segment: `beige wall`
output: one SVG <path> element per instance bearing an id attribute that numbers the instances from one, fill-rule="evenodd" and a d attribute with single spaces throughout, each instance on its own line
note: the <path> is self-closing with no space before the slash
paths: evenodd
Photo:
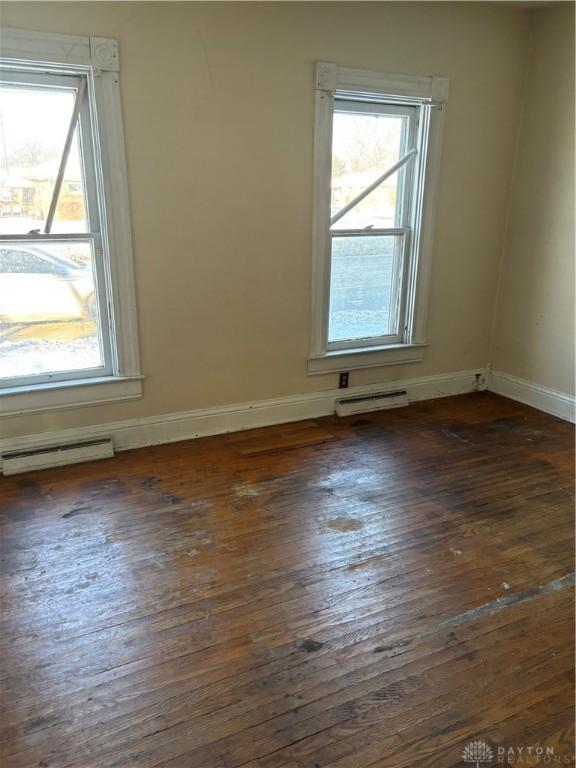
<path id="1" fill-rule="evenodd" d="M 567 393 L 574 393 L 574 51 L 574 7 L 571 2 L 536 12 L 533 19 L 533 35 L 504 250 L 501 279 L 495 323 L 492 361 L 494 369 Z"/>
<path id="2" fill-rule="evenodd" d="M 314 60 L 332 60 L 349 66 L 420 75 L 442 74 L 452 79 L 439 192 L 429 326 L 430 345 L 423 363 L 353 372 L 351 384 L 416 377 L 486 366 L 488 361 L 494 301 L 521 97 L 529 28 L 529 13 L 509 7 L 479 3 L 131 3 L 4 3 L 3 24 L 24 28 L 119 38 L 143 371 L 146 377 L 143 400 L 4 419 L 4 435 L 10 436 L 334 388 L 336 375 L 306 377 L 310 314 L 313 112 L 312 76 Z"/>

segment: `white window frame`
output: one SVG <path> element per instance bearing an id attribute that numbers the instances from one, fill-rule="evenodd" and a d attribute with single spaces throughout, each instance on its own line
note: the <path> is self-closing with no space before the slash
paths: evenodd
<path id="1" fill-rule="evenodd" d="M 441 158 L 442 130 L 449 88 L 449 78 L 383 74 L 375 71 L 353 69 L 326 62 L 317 62 L 315 72 L 314 194 L 311 350 L 308 360 L 308 374 L 318 374 L 362 368 L 422 361 L 426 345 L 426 322 L 434 231 L 435 208 Z M 414 193 L 411 209 L 409 226 L 402 229 L 406 262 L 404 326 L 399 337 L 384 344 L 367 339 L 365 343 L 344 344 L 328 341 L 328 319 L 330 296 L 331 250 L 330 199 L 332 152 L 332 129 L 335 104 L 341 101 L 410 106 L 418 109 L 418 151 L 410 162 Z"/>
<path id="2" fill-rule="evenodd" d="M 117 41 L 113 39 L 43 33 L 3 27 L 0 33 L 0 66 L 15 67 L 37 72 L 84 75 L 87 82 L 86 94 L 89 99 L 95 152 L 95 163 L 100 199 L 100 230 L 102 241 L 104 281 L 106 286 L 105 311 L 109 318 L 111 345 L 108 370 L 97 378 L 80 375 L 74 379 L 58 374 L 45 381 L 0 389 L 0 414 L 7 415 L 82 406 L 142 397 L 142 377 L 140 368 L 132 246 L 126 164 L 119 84 L 119 62 Z M 15 238 L 11 242 L 22 241 L 26 238 Z"/>

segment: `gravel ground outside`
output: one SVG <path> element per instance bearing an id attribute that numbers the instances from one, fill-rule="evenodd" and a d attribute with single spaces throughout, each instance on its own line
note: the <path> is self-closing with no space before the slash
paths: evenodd
<path id="1" fill-rule="evenodd" d="M 13 377 L 26 375 L 35 375 L 70 370 L 93 368 L 101 365 L 101 357 L 99 343 L 96 334 L 78 336 L 66 339 L 42 338 L 19 338 L 16 334 L 10 336 L 4 332 L 0 337 L 0 369 L 2 377 Z"/>

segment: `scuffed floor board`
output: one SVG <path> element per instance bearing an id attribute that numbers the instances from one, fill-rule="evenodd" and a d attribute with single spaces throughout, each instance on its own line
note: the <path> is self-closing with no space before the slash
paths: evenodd
<path id="1" fill-rule="evenodd" d="M 336 436 L 314 420 L 304 421 L 235 433 L 227 438 L 228 443 L 240 454 L 246 456 L 254 456 L 317 445 L 336 440 Z"/>

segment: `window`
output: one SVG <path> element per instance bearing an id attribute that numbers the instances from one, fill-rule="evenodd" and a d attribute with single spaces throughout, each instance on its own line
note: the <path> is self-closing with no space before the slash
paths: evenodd
<path id="1" fill-rule="evenodd" d="M 448 84 L 446 78 L 412 78 L 344 68 L 321 62 L 316 69 L 315 188 L 312 352 L 307 366 L 310 374 L 376 365 L 422 360 L 425 343 L 424 329 L 433 219 L 432 203 L 440 151 L 440 130 Z"/>
<path id="2" fill-rule="evenodd" d="M 141 394 L 127 190 L 119 93 L 117 45 L 113 40 L 35 33 L 6 28 L 2 33 L 2 56 L 0 63 L 0 362 L 1 411 L 13 413 L 135 397 Z"/>

